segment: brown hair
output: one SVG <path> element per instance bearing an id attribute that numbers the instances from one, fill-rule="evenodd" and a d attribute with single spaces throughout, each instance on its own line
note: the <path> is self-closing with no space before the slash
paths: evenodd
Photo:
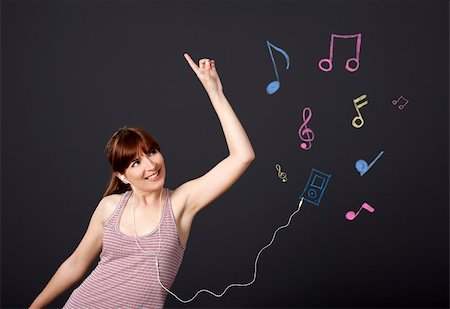
<path id="1" fill-rule="evenodd" d="M 140 155 L 148 153 L 151 149 L 156 149 L 160 152 L 160 146 L 152 136 L 144 130 L 139 128 L 135 128 L 123 127 L 116 131 L 107 143 L 105 151 L 106 151 L 107 157 L 112 167 L 112 175 L 106 190 L 104 196 L 117 193 L 119 194 L 130 190 L 130 185 L 122 182 L 113 174 L 116 172 L 123 174 L 131 162 L 133 160 Z"/>

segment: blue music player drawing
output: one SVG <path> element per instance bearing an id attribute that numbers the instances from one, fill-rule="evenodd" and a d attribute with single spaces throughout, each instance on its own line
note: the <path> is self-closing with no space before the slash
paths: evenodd
<path id="1" fill-rule="evenodd" d="M 319 206 L 320 201 L 328 184 L 328 182 L 331 176 L 316 169 L 312 168 L 308 181 L 307 185 L 306 185 L 304 190 L 299 198 L 303 198 L 307 201 L 317 206 Z"/>

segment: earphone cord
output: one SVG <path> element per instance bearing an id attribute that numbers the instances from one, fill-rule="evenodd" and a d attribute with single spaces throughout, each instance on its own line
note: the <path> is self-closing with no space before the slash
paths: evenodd
<path id="1" fill-rule="evenodd" d="M 277 232 L 282 229 L 286 228 L 290 225 L 292 217 L 297 213 L 298 213 L 301 207 L 303 202 L 303 197 L 299 203 L 298 207 L 290 216 L 286 224 L 277 228 L 273 234 L 271 241 L 267 245 L 260 249 L 256 257 L 254 265 L 254 271 L 253 278 L 250 282 L 246 283 L 237 283 L 231 284 L 226 287 L 222 293 L 218 294 L 215 293 L 206 289 L 202 289 L 197 292 L 193 297 L 187 300 L 184 300 L 180 298 L 175 294 L 163 285 L 160 279 L 159 266 L 158 259 L 159 251 L 161 247 L 161 235 L 159 231 L 159 248 L 158 253 L 156 256 L 156 262 L 157 278 L 159 283 L 163 289 L 174 297 L 179 301 L 183 303 L 188 303 L 194 300 L 200 293 L 205 292 L 210 294 L 216 297 L 221 297 L 232 287 L 246 287 L 252 285 L 256 281 L 257 271 L 257 264 L 260 256 L 262 252 L 270 246 L 271 246 L 275 239 Z"/>
<path id="2" fill-rule="evenodd" d="M 133 221 L 134 239 L 136 244 L 142 253 L 149 255 L 149 253 L 143 250 L 138 241 L 137 240 L 136 222 L 135 211 L 135 194 L 133 193 L 132 205 L 133 217 Z M 159 211 L 158 216 L 160 219 L 161 215 L 161 204 L 162 194 L 163 188 L 160 193 L 159 202 Z M 159 236 L 159 248 L 157 253 L 156 256 L 158 256 L 161 248 L 161 241 L 160 226 L 158 226 Z"/>

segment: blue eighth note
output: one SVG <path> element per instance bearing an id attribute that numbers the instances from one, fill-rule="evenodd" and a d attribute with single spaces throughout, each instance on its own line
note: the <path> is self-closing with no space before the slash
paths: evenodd
<path id="1" fill-rule="evenodd" d="M 311 171 L 308 182 L 303 191 L 301 196 L 298 198 L 302 199 L 302 198 L 311 203 L 318 206 L 328 184 L 328 182 L 331 177 L 332 176 L 313 168 Z"/>
<path id="2" fill-rule="evenodd" d="M 276 76 L 276 80 L 269 83 L 266 88 L 266 92 L 271 95 L 272 94 L 276 92 L 280 87 L 280 81 L 278 72 L 272 51 L 272 48 L 276 50 L 281 53 L 285 57 L 287 62 L 286 67 L 286 69 L 289 69 L 290 64 L 290 60 L 288 54 L 282 49 L 274 45 L 271 42 L 267 41 L 267 46 L 270 54 Z"/>
<path id="3" fill-rule="evenodd" d="M 361 159 L 356 161 L 355 166 L 355 167 L 360 174 L 360 176 L 363 176 L 384 153 L 384 151 L 381 151 L 373 161 L 369 164 L 364 160 Z"/>

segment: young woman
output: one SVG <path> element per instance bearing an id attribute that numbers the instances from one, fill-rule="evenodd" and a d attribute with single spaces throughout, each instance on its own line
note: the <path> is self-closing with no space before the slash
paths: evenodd
<path id="1" fill-rule="evenodd" d="M 229 151 L 229 155 L 201 177 L 186 182 L 172 192 L 164 188 L 166 172 L 163 156 L 157 143 L 146 131 L 136 128 L 123 128 L 114 133 L 106 147 L 107 156 L 112 166 L 113 174 L 104 197 L 99 203 L 92 217 L 85 235 L 72 255 L 62 264 L 44 289 L 32 303 L 30 308 L 43 308 L 81 279 L 100 253 L 100 262 L 91 273 L 71 295 L 63 308 L 163 308 L 167 293 L 163 287 L 170 288 L 177 273 L 181 262 L 193 219 L 200 210 L 222 194 L 243 174 L 255 156 L 252 146 L 240 122 L 225 96 L 214 60 L 201 59 L 198 66 L 187 53 L 184 56 L 206 90 L 221 124 Z"/>

